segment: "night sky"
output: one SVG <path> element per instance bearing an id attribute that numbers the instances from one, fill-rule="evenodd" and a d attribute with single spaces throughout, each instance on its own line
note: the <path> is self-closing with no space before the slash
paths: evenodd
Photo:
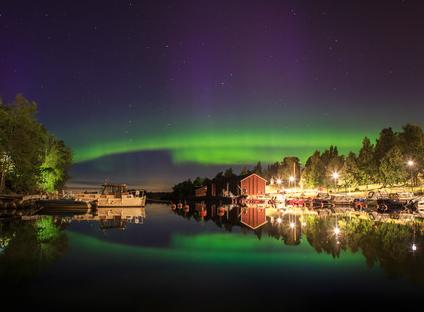
<path id="1" fill-rule="evenodd" d="M 155 190 L 166 189 L 177 181 L 190 177 L 209 175 L 229 166 L 240 169 L 240 165 L 281 160 L 283 156 L 298 155 L 303 160 L 316 149 L 323 149 L 334 143 L 342 151 L 357 150 L 364 135 L 375 138 L 381 128 L 390 126 L 397 130 L 408 121 L 424 127 L 424 1 L 49 1 L 0 1 L 0 97 L 9 102 L 17 92 L 39 103 L 39 120 L 52 132 L 72 147 L 76 164 L 71 171 L 72 183 L 99 183 L 105 179 L 136 184 Z"/>

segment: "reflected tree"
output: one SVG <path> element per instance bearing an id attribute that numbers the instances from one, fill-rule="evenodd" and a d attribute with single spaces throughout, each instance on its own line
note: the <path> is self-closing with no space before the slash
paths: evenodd
<path id="1" fill-rule="evenodd" d="M 3 223 L 1 227 L 0 240 L 3 244 L 2 251 L 0 255 L 0 276 L 2 280 L 11 285 L 21 285 L 35 277 L 47 266 L 59 259 L 68 250 L 68 240 L 59 223 L 52 216 L 40 218 L 34 222 L 12 222 L 8 224 Z"/>

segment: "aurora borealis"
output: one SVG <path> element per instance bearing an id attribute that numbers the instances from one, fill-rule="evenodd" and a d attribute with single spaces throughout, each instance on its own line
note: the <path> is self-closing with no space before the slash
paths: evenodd
<path id="1" fill-rule="evenodd" d="M 314 150 L 336 145 L 342 152 L 357 151 L 364 136 L 375 138 L 382 127 L 392 127 L 398 129 L 407 122 L 423 126 L 424 40 L 424 4 L 420 1 L 240 1 L 84 1 L 3 1 L 0 5 L 0 35 L 2 46 L 0 57 L 0 95 L 7 102 L 18 92 L 39 103 L 39 118 L 46 127 L 72 147 L 76 163 L 71 174 L 74 182 L 97 182 L 107 178 L 118 181 L 141 184 L 150 189 L 168 189 L 175 182 L 185 178 L 212 174 L 229 166 L 237 168 L 260 161 L 264 163 L 278 161 L 284 156 L 297 155 L 304 161 Z"/>

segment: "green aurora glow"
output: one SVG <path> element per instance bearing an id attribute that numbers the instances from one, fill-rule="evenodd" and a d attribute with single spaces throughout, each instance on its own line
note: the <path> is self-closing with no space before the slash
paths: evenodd
<path id="1" fill-rule="evenodd" d="M 74 159 L 76 163 L 93 160 L 105 156 L 123 153 L 163 150 L 169 151 L 175 163 L 182 163 L 191 162 L 205 165 L 214 164 L 250 164 L 259 160 L 268 163 L 278 161 L 285 155 L 296 155 L 303 161 L 317 149 L 322 150 L 327 148 L 331 145 L 336 145 L 342 153 L 346 153 L 350 151 L 356 151 L 360 146 L 364 136 L 369 136 L 373 139 L 377 131 L 368 132 L 349 129 L 340 130 L 336 129 L 293 129 L 289 131 L 280 129 L 250 128 L 244 131 L 238 131 L 227 129 L 214 130 L 205 128 L 201 131 L 176 131 L 171 134 L 158 134 L 154 136 L 133 138 L 125 140 L 119 139 L 112 139 L 107 142 L 100 142 L 89 145 L 82 145 L 74 147 Z"/>
<path id="2" fill-rule="evenodd" d="M 361 266 L 364 259 L 360 253 L 343 252 L 336 260 L 330 255 L 316 252 L 306 240 L 302 240 L 301 245 L 294 247 L 285 245 L 280 241 L 270 237 L 265 237 L 259 240 L 253 235 L 236 235 L 232 233 L 225 233 L 189 235 L 174 234 L 169 248 L 160 248 L 126 245 L 108 242 L 75 232 L 66 231 L 71 243 L 79 249 L 87 250 L 92 253 L 105 253 L 118 255 L 124 257 L 140 257 L 144 259 L 168 261 L 172 260 L 185 262 L 218 263 L 254 265 L 281 265 L 281 264 L 298 266 L 299 263 L 333 267 L 335 260 L 338 264 L 336 268 L 340 269 L 347 266 Z"/>

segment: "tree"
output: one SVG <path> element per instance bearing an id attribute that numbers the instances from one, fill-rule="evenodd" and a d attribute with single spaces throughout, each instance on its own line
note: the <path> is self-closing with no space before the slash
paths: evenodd
<path id="1" fill-rule="evenodd" d="M 315 151 L 313 155 L 309 157 L 305 164 L 305 168 L 302 175 L 302 179 L 305 185 L 309 187 L 316 187 L 322 185 L 324 181 L 325 168 L 321 158 L 321 155 L 319 151 Z"/>
<path id="2" fill-rule="evenodd" d="M 377 139 L 374 151 L 374 157 L 378 167 L 381 161 L 393 147 L 395 147 L 397 143 L 398 142 L 396 133 L 393 132 L 392 128 L 383 128 L 379 134 L 379 138 Z"/>
<path id="3" fill-rule="evenodd" d="M 392 186 L 406 181 L 408 176 L 405 163 L 404 158 L 399 148 L 395 146 L 383 157 L 380 163 L 379 170 L 379 175 L 384 186 Z"/>
<path id="4" fill-rule="evenodd" d="M 69 176 L 68 175 L 68 169 L 70 168 L 72 161 L 72 156 L 71 152 L 69 148 L 65 146 L 64 142 L 58 140 L 54 137 L 50 135 L 47 140 L 46 145 L 46 150 L 43 162 L 41 166 L 41 175 L 39 185 L 41 189 L 47 192 L 52 192 L 59 189 L 63 188 L 64 185 Z"/>
<path id="5" fill-rule="evenodd" d="M 424 135 L 423 131 L 421 127 L 414 125 L 408 124 L 402 127 L 403 131 L 399 133 L 399 146 L 405 158 L 404 161 L 413 160 L 414 162 L 413 172 L 415 173 L 415 177 L 422 171 L 424 162 Z"/>
<path id="6" fill-rule="evenodd" d="M 1 130 L 0 133 L 2 137 L 1 142 L 1 148 L 2 152 L 13 165 L 13 170 L 6 171 L 2 168 L 2 175 L 4 180 L 9 182 L 9 187 L 12 191 L 19 192 L 29 192 L 36 189 L 40 174 L 40 166 L 43 160 L 44 144 L 46 140 L 46 131 L 36 119 L 36 114 L 37 108 L 35 103 L 29 101 L 19 94 L 9 106 L 2 105 L 0 109 L 2 110 L 0 125 Z M 4 167 L 3 161 L 2 167 Z"/>
<path id="7" fill-rule="evenodd" d="M 368 137 L 365 137 L 362 142 L 362 146 L 359 152 L 357 161 L 357 165 L 359 170 L 358 174 L 359 184 L 365 183 L 367 187 L 372 181 L 373 176 L 375 176 L 378 170 L 375 160 L 374 153 L 374 147 L 371 143 Z"/>
<path id="8" fill-rule="evenodd" d="M 41 189 L 48 191 L 52 191 L 62 187 L 68 177 L 67 171 L 71 164 L 71 153 L 64 143 L 54 138 L 37 120 L 36 116 L 37 108 L 36 103 L 28 100 L 21 95 L 17 95 L 12 103 L 5 105 L 0 101 L 0 192 L 3 192 L 6 188 L 10 191 L 15 192 L 27 193 L 37 191 Z"/>
<path id="9" fill-rule="evenodd" d="M 344 160 L 343 156 L 339 155 L 338 150 L 336 146 L 330 146 L 330 148 L 324 151 L 321 156 L 321 160 L 324 168 L 322 173 L 323 177 L 323 184 L 327 186 L 332 184 L 333 183 L 334 183 L 332 175 L 332 173 L 341 171 L 343 167 Z"/>
<path id="10" fill-rule="evenodd" d="M 295 181 L 299 181 L 300 177 L 300 169 L 301 171 L 300 165 L 300 161 L 298 157 L 284 157 L 283 161 L 282 162 L 278 171 L 278 176 L 284 178 L 285 182 L 286 180 L 287 182 L 292 175 L 295 179 Z"/>
<path id="11" fill-rule="evenodd" d="M 187 198 L 193 196 L 194 194 L 195 187 L 191 179 L 187 179 L 189 180 L 184 181 L 173 186 L 173 193 L 174 197 L 183 198 Z"/>
<path id="12" fill-rule="evenodd" d="M 231 168 L 227 168 L 229 169 L 226 169 L 224 173 L 224 177 L 227 179 L 232 178 L 235 176 L 237 176 L 233 173 L 233 169 Z"/>
<path id="13" fill-rule="evenodd" d="M 245 175 L 249 173 L 249 171 L 245 165 L 241 170 L 240 175 Z"/>
<path id="14" fill-rule="evenodd" d="M 361 180 L 360 175 L 360 170 L 357 163 L 356 155 L 352 152 L 350 152 L 346 158 L 344 163 L 343 170 L 342 179 L 344 187 L 349 188 L 354 187 L 358 185 L 360 180 Z"/>
<path id="15" fill-rule="evenodd" d="M 255 167 L 254 166 L 253 172 L 259 175 L 262 175 L 262 166 L 260 161 L 258 161 L 258 162 Z"/>

